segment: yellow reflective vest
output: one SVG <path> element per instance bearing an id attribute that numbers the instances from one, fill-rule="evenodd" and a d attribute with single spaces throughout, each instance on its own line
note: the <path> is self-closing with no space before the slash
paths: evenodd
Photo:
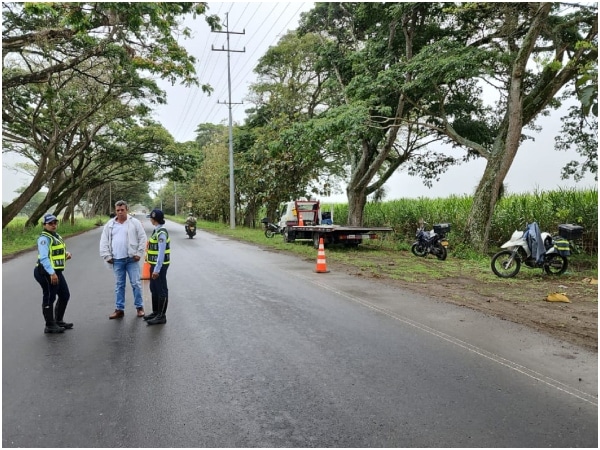
<path id="1" fill-rule="evenodd" d="M 42 231 L 42 235 L 47 237 L 50 239 L 49 254 L 49 258 L 52 266 L 54 270 L 64 270 L 66 261 L 66 245 L 62 238 L 58 234 L 54 235 L 46 231 Z M 42 255 L 38 255 L 38 264 L 40 264 L 41 256 Z"/>
<path id="2" fill-rule="evenodd" d="M 170 238 L 167 230 L 161 227 L 154 230 L 151 236 L 148 241 L 148 248 L 146 256 L 146 261 L 152 265 L 156 265 L 158 261 L 159 250 L 158 237 L 159 233 L 164 232 L 167 237 L 166 241 L 166 245 L 163 263 L 164 265 L 168 265 L 170 262 Z"/>

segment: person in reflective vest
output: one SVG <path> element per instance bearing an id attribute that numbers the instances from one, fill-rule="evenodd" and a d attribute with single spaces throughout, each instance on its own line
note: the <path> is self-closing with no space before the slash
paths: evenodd
<path id="1" fill-rule="evenodd" d="M 155 209 L 150 214 L 150 220 L 153 226 L 155 227 L 148 241 L 148 247 L 146 255 L 146 261 L 150 264 L 151 270 L 150 287 L 152 302 L 152 313 L 145 316 L 144 319 L 148 325 L 164 324 L 167 322 L 166 318 L 166 314 L 168 303 L 167 271 L 170 263 L 170 238 L 167 230 L 164 226 L 165 222 L 164 218 L 164 214 L 160 209 Z"/>
<path id="2" fill-rule="evenodd" d="M 37 240 L 38 254 L 38 260 L 34 270 L 34 278 L 40 285 L 42 289 L 42 310 L 45 321 L 44 333 L 63 333 L 65 329 L 73 329 L 73 323 L 66 323 L 63 319 L 70 296 L 68 285 L 63 273 L 67 260 L 71 259 L 71 253 L 66 250 L 66 245 L 63 239 L 56 231 L 58 224 L 58 219 L 53 214 L 46 214 L 43 219 L 43 231 Z M 54 306 L 57 296 L 58 300 Z"/>

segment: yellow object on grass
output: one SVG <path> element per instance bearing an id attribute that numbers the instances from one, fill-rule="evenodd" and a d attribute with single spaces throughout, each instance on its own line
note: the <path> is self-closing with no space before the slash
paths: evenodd
<path id="1" fill-rule="evenodd" d="M 554 292 L 556 293 L 552 293 L 547 296 L 546 300 L 550 302 L 561 302 L 570 303 L 570 301 L 566 295 L 565 293 L 558 293 Z"/>

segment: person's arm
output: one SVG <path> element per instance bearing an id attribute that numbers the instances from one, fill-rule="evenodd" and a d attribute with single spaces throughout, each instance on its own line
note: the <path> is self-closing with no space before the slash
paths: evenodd
<path id="1" fill-rule="evenodd" d="M 147 237 L 143 226 L 139 220 L 135 219 L 135 225 L 138 245 L 135 257 L 136 255 L 140 259 L 144 257 L 146 251 Z"/>
<path id="2" fill-rule="evenodd" d="M 167 234 L 163 231 L 158 234 L 158 253 L 157 260 L 153 273 L 159 274 L 163 264 L 166 248 Z"/>
<path id="3" fill-rule="evenodd" d="M 50 258 L 50 243 L 51 245 L 50 239 L 45 236 L 40 236 L 37 241 L 38 253 L 40 258 L 40 262 L 42 265 L 45 271 L 48 275 L 54 275 L 55 272 L 52 266 Z"/>
<path id="4" fill-rule="evenodd" d="M 102 232 L 99 247 L 99 252 L 102 259 L 107 262 L 112 260 L 112 256 L 110 240 L 110 220 L 105 226 Z M 114 219 L 110 219 L 111 221 Z"/>

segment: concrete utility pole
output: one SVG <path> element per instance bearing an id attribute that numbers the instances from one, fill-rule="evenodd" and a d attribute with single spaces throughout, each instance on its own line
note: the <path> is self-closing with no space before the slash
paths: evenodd
<path id="1" fill-rule="evenodd" d="M 211 45 L 213 51 L 227 51 L 228 83 L 228 92 L 229 98 L 228 102 L 229 112 L 229 163 L 230 185 L 230 228 L 234 230 L 236 221 L 235 218 L 235 195 L 234 172 L 233 151 L 232 128 L 232 110 L 231 89 L 230 60 L 230 52 L 245 52 L 245 46 L 243 50 L 230 50 L 230 34 L 245 34 L 245 28 L 243 32 L 230 32 L 228 25 L 228 13 L 226 13 L 226 31 L 214 31 L 218 33 L 227 33 L 227 50 L 222 45 L 222 49 L 216 49 Z"/>
<path id="2" fill-rule="evenodd" d="M 175 181 L 174 183 L 174 207 L 175 215 L 177 215 L 178 208 L 177 207 L 177 186 Z"/>

